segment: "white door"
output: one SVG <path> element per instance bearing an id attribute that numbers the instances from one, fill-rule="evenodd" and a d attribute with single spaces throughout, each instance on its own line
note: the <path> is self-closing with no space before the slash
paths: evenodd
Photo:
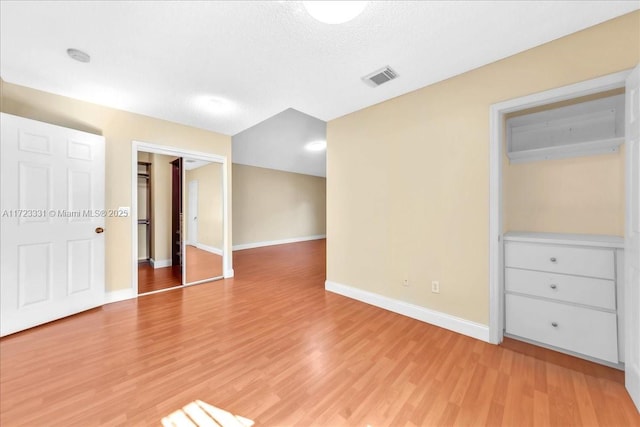
<path id="1" fill-rule="evenodd" d="M 0 232 L 2 237 L 0 247 L 0 336 L 9 334 L 101 305 L 104 299 L 104 232 L 105 218 L 109 213 L 104 211 L 104 137 L 1 113 L 0 174 Z"/>
<path id="2" fill-rule="evenodd" d="M 189 200 L 188 205 L 188 212 L 189 228 L 188 239 L 190 244 L 196 246 L 198 242 L 198 180 L 193 180 L 189 182 L 188 193 Z"/>
<path id="3" fill-rule="evenodd" d="M 627 317 L 625 323 L 626 330 L 625 343 L 626 352 L 625 357 L 625 385 L 636 406 L 640 411 L 640 64 L 629 75 L 626 82 L 626 145 L 625 150 L 627 159 L 626 168 L 627 206 L 626 210 L 625 241 L 625 313 Z"/>

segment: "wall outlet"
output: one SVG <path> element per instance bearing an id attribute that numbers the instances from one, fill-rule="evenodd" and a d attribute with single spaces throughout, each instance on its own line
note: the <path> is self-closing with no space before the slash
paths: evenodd
<path id="1" fill-rule="evenodd" d="M 409 281 L 408 279 L 404 279 L 402 283 L 402 286 L 407 287 L 409 287 Z"/>
<path id="2" fill-rule="evenodd" d="M 431 289 L 432 293 L 440 293 L 440 290 L 439 281 L 432 281 L 431 285 Z"/>

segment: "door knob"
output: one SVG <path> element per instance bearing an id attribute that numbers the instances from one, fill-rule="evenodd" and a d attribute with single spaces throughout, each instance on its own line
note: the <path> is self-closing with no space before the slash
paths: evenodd
<path id="1" fill-rule="evenodd" d="M 96 233 L 99 234 L 104 232 L 104 228 L 101 227 L 97 227 L 95 230 Z"/>

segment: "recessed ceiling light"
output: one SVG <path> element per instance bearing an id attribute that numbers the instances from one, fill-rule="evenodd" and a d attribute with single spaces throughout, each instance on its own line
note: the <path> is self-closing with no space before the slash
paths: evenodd
<path id="1" fill-rule="evenodd" d="M 368 2 L 366 1 L 303 1 L 302 3 L 309 14 L 318 21 L 329 24 L 339 24 L 347 22 L 358 16 L 364 9 Z"/>
<path id="2" fill-rule="evenodd" d="M 71 58 L 80 62 L 86 63 L 90 62 L 90 55 L 84 52 L 77 49 L 72 48 L 68 48 L 70 49 L 67 49 L 67 53 Z"/>
<path id="3" fill-rule="evenodd" d="M 306 144 L 305 147 L 308 151 L 322 151 L 326 149 L 326 141 L 324 140 L 315 140 L 317 141 L 313 141 Z"/>

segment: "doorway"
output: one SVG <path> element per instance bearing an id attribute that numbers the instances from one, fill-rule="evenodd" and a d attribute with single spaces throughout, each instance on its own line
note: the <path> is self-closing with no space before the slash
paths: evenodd
<path id="1" fill-rule="evenodd" d="M 503 262 L 504 256 L 503 252 L 502 237 L 504 225 L 503 203 L 503 188 L 504 146 L 505 141 L 504 124 L 507 115 L 514 112 L 591 95 L 624 87 L 625 79 L 628 72 L 622 72 L 593 80 L 519 98 L 492 105 L 490 115 L 491 142 L 490 147 L 490 234 L 489 238 L 490 254 L 490 342 L 497 344 L 502 341 L 504 325 L 503 318 Z"/>
<path id="2" fill-rule="evenodd" d="M 145 152 L 138 152 L 138 207 L 137 211 L 138 225 L 138 295 L 168 289 L 182 285 L 182 262 L 180 254 L 179 216 L 181 212 L 181 158 L 169 155 Z"/>
<path id="3" fill-rule="evenodd" d="M 137 257 L 132 274 L 133 290 L 138 295 L 155 293 L 232 276 L 231 261 L 227 248 L 229 244 L 227 213 L 228 207 L 226 185 L 227 166 L 225 157 L 134 141 L 132 149 L 132 169 L 138 170 L 140 161 L 148 164 L 148 178 L 145 185 L 140 185 L 140 178 L 134 172 L 132 182 L 132 212 L 138 219 L 133 230 L 133 252 Z M 141 258 L 146 252 L 148 259 Z M 142 226 L 137 223 L 144 219 Z"/>
<path id="4" fill-rule="evenodd" d="M 632 177 L 637 175 L 639 159 L 637 149 L 631 150 L 637 145 L 638 121 L 633 122 L 634 112 L 640 110 L 640 101 L 638 97 L 638 83 L 640 70 L 637 66 L 633 71 L 625 71 L 583 82 L 491 105 L 490 111 L 490 177 L 489 234 L 490 342 L 497 344 L 502 342 L 504 330 L 504 299 L 503 202 L 502 186 L 503 178 L 505 127 L 505 119 L 508 114 L 523 110 L 592 95 L 621 88 L 626 88 L 626 151 L 625 204 L 626 228 L 624 245 L 626 261 L 624 270 L 628 277 L 620 284 L 624 289 L 625 298 L 624 305 L 625 316 L 621 326 L 625 329 L 625 384 L 636 405 L 640 407 L 640 347 L 638 343 L 640 300 L 637 296 L 639 291 L 637 278 L 631 279 L 628 260 L 631 253 L 637 260 L 638 246 L 631 241 L 629 221 L 633 210 L 637 210 L 638 201 L 630 195 L 630 188 L 637 188 L 637 182 L 632 181 Z M 549 258 L 553 263 L 556 258 Z"/>

